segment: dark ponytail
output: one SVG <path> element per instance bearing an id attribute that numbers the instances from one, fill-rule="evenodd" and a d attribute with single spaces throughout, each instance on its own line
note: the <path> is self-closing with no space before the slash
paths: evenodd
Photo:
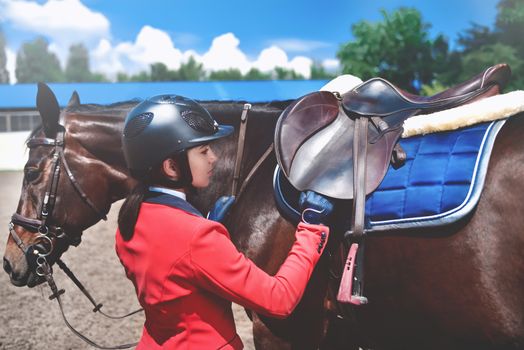
<path id="1" fill-rule="evenodd" d="M 148 189 L 148 185 L 143 182 L 139 182 L 136 186 L 126 198 L 119 212 L 118 219 L 118 225 L 120 233 L 126 242 L 132 238 L 140 209 L 140 208 Z"/>

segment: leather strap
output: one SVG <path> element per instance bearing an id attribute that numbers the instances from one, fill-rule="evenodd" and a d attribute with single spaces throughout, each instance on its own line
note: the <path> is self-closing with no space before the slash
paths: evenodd
<path id="1" fill-rule="evenodd" d="M 245 144 L 246 133 L 248 116 L 248 112 L 251 108 L 251 104 L 247 103 L 244 105 L 241 117 L 240 124 L 239 136 L 237 146 L 237 151 L 233 176 L 233 180 L 231 194 L 233 196 L 237 196 L 237 189 L 240 177 L 240 173 Z"/>
<path id="2" fill-rule="evenodd" d="M 351 229 L 353 238 L 359 239 L 363 236 L 364 232 L 365 203 L 366 189 L 366 167 L 368 135 L 368 118 L 356 117 L 354 134 L 353 153 L 353 159 L 354 163 L 353 167 L 354 187 L 353 213 L 352 218 L 352 224 Z"/>

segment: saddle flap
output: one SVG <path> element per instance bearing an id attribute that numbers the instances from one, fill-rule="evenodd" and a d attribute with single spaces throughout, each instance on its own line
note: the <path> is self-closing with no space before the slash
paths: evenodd
<path id="1" fill-rule="evenodd" d="M 338 115 L 339 111 L 339 102 L 333 93 L 325 91 L 320 91 L 306 95 L 294 102 L 285 109 L 277 122 L 275 136 L 275 148 L 278 161 L 286 175 L 289 176 L 291 165 L 298 149 L 304 142 L 321 129 L 332 123 Z"/>
<path id="2" fill-rule="evenodd" d="M 330 197 L 342 199 L 353 199 L 353 180 L 353 145 L 355 121 L 347 116 L 345 112 L 340 108 L 340 103 L 332 93 L 318 92 L 305 96 L 283 113 L 277 124 L 275 140 L 277 159 L 285 175 L 293 186 L 300 191 L 312 190 Z M 374 141 L 368 144 L 366 158 L 366 194 L 370 193 L 378 187 L 388 168 L 393 148 L 401 133 L 402 128 L 392 129 L 379 135 L 377 130 L 370 124 L 368 131 L 369 139 Z"/>

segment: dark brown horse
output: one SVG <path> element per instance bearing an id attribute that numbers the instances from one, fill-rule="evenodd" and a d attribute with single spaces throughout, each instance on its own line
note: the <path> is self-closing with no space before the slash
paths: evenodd
<path id="1" fill-rule="evenodd" d="M 524 349 L 524 215 L 524 203 L 521 199 L 524 188 L 520 175 L 524 173 L 524 117 L 515 116 L 507 122 L 499 134 L 492 155 L 483 194 L 474 213 L 464 220 L 446 227 L 415 232 L 405 230 L 368 238 L 366 257 L 366 284 L 370 304 L 356 308 L 337 309 L 326 297 L 330 273 L 331 255 L 326 253 L 317 267 L 302 301 L 292 316 L 286 320 L 262 319 L 253 314 L 255 342 L 258 348 L 281 349 L 349 348 L 358 344 L 375 349 L 502 349 Z M 113 202 L 125 196 L 135 182 L 128 176 L 120 149 L 120 136 L 124 115 L 135 104 L 126 103 L 106 107 L 80 104 L 75 94 L 62 116 L 65 133 L 64 157 L 81 190 L 77 190 L 65 173 L 58 179 L 56 201 L 50 222 L 66 231 L 70 240 L 58 240 L 49 261 L 56 260 L 84 229 L 96 223 Z M 263 163 L 233 209 L 228 224 L 236 246 L 269 273 L 275 272 L 285 258 L 293 241 L 294 226 L 280 216 L 274 204 L 271 179 L 276 162 L 272 156 Z M 17 213 L 28 218 L 36 218 L 40 211 L 45 192 L 49 188 L 53 171 L 53 148 L 48 145 L 31 146 Z M 272 141 L 276 120 L 287 103 L 255 104 L 251 112 L 241 178 L 245 176 Z M 201 211 L 206 212 L 216 197 L 230 191 L 238 134 L 216 144 L 223 162 L 216 168 L 214 186 L 196 194 L 194 200 Z M 33 286 L 43 281 L 34 272 L 31 261 L 10 237 L 4 257 L 4 269 L 9 273 L 13 284 Z M 238 126 L 243 104 L 239 102 L 203 102 L 219 122 Z M 60 129 L 57 113 L 41 110 L 43 126 L 32 134 L 33 139 L 55 138 Z M 27 247 L 34 243 L 36 234 L 16 224 L 13 229 Z M 338 236 L 330 238 L 330 247 L 333 252 Z M 92 205 L 82 198 L 81 192 L 85 193 Z M 344 318 L 336 317 L 341 310 Z"/>

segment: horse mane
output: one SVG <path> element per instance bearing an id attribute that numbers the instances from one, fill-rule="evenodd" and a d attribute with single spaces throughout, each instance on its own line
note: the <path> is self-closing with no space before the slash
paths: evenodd
<path id="1" fill-rule="evenodd" d="M 65 111 L 70 113 L 74 113 L 88 116 L 92 115 L 105 116 L 113 116 L 122 115 L 123 113 L 127 113 L 130 109 L 143 100 L 137 99 L 133 99 L 131 100 L 104 105 L 98 104 L 82 104 L 70 106 L 66 107 Z"/>

